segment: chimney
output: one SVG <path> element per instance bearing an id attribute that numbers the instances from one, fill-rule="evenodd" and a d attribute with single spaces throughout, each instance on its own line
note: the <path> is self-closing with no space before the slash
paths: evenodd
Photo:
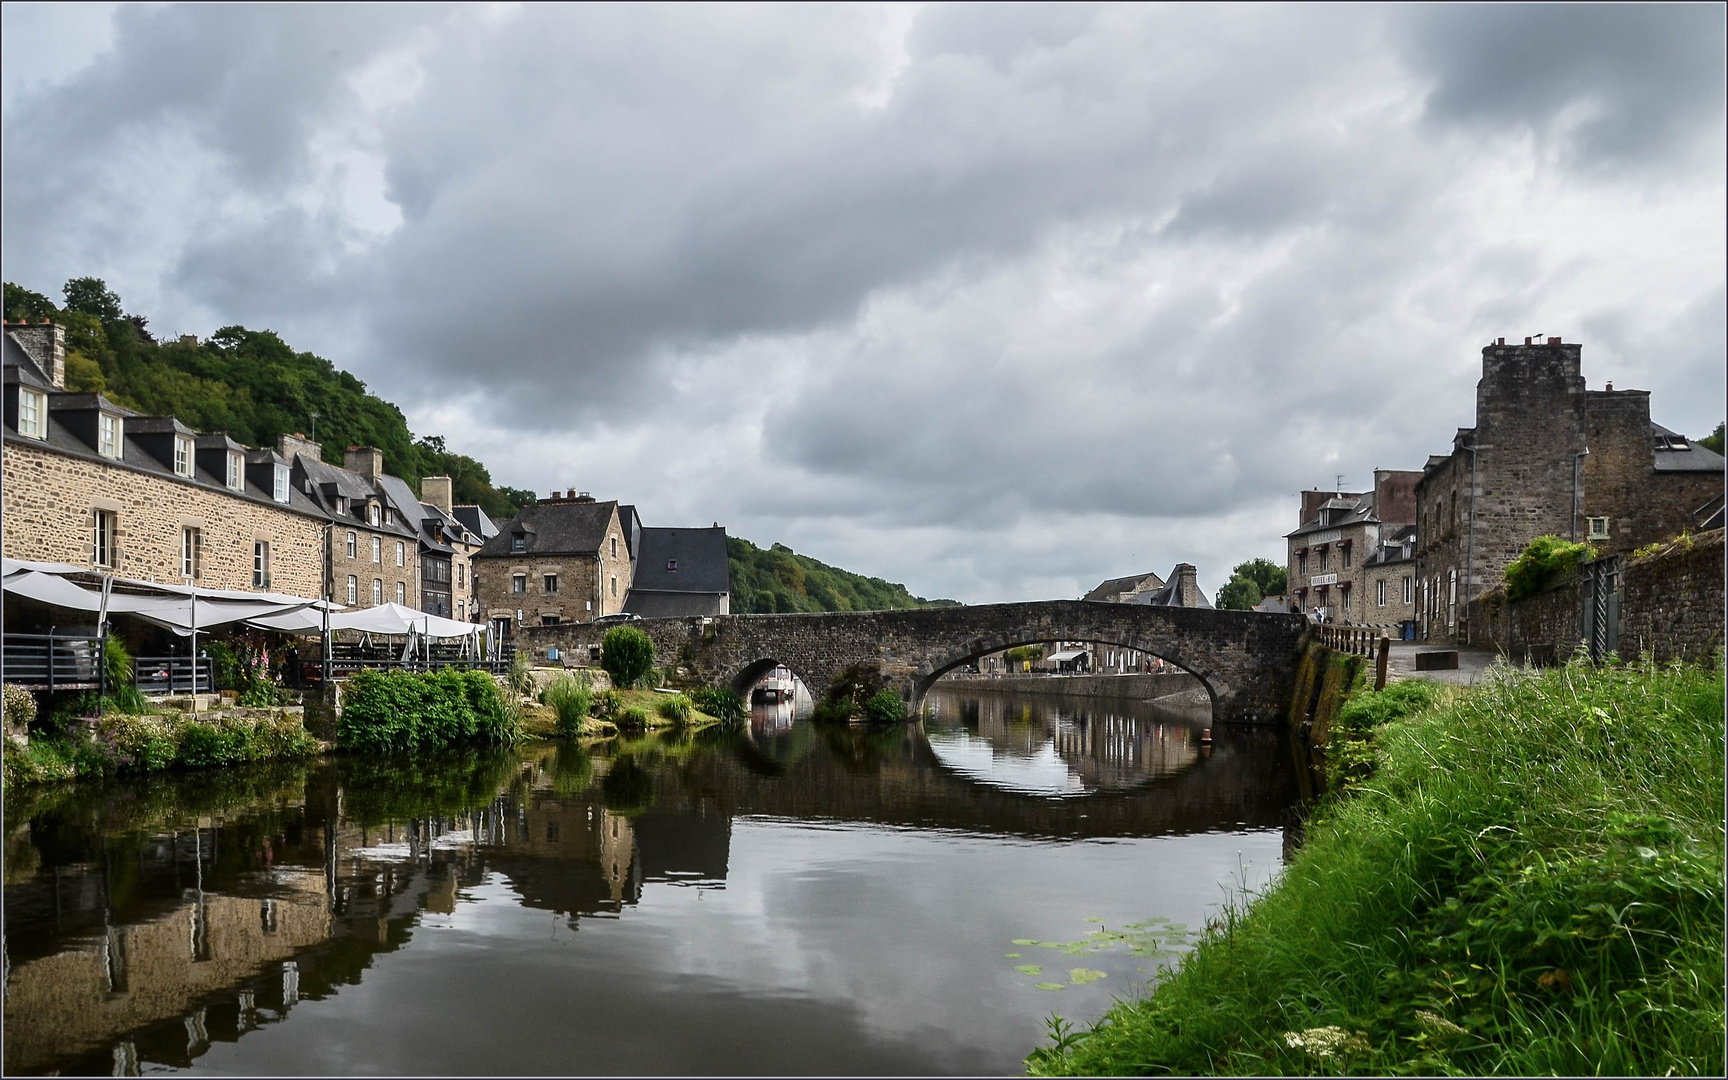
<path id="1" fill-rule="evenodd" d="M 1606 383 L 1606 392 L 1613 392 L 1613 385 L 1611 381 Z"/>
<path id="2" fill-rule="evenodd" d="M 346 450 L 344 458 L 344 467 L 350 471 L 358 473 L 370 481 L 376 481 L 383 473 L 383 453 L 380 449 L 373 447 L 350 446 Z"/>
<path id="3" fill-rule="evenodd" d="M 1501 346 L 1505 346 L 1505 338 L 1500 336 L 1497 340 L 1497 345 Z"/>
<path id="4" fill-rule="evenodd" d="M 421 480 L 421 501 L 434 506 L 446 514 L 452 514 L 453 494 L 453 482 L 450 476 L 427 476 Z"/>
<path id="5" fill-rule="evenodd" d="M 322 447 L 299 432 L 290 434 L 286 432 L 279 437 L 278 452 L 283 459 L 291 464 L 300 455 L 315 461 L 322 461 Z"/>
<path id="6" fill-rule="evenodd" d="M 6 333 L 14 337 L 37 364 L 55 388 L 64 390 L 65 338 L 63 326 L 45 321 L 41 323 L 6 323 Z"/>
<path id="7" fill-rule="evenodd" d="M 1533 344 L 1533 338 L 1527 335 L 1524 340 L 1524 345 L 1529 346 Z"/>
<path id="8" fill-rule="evenodd" d="M 1187 608 L 1200 607 L 1200 592 L 1197 582 L 1197 568 L 1191 564 L 1181 563 L 1176 568 L 1175 575 L 1178 580 L 1177 594 L 1180 606 Z"/>
<path id="9" fill-rule="evenodd" d="M 1547 340 L 1547 345 L 1554 346 L 1562 344 L 1562 338 L 1558 336 L 1550 336 Z"/>
<path id="10" fill-rule="evenodd" d="M 595 502 L 594 497 L 588 492 L 582 491 L 580 492 L 573 492 L 573 498 L 575 502 L 582 503 L 591 503 Z"/>

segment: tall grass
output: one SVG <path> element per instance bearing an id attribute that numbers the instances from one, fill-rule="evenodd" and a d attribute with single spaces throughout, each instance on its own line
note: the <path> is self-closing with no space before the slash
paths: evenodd
<path id="1" fill-rule="evenodd" d="M 1724 675 L 1716 668 L 1570 665 L 1537 674 L 1512 673 L 1378 729 L 1372 771 L 1321 810 L 1280 882 L 1244 910 L 1231 910 L 1148 998 L 1119 1004 L 1092 1030 L 1035 1052 L 1027 1061 L 1034 1073 L 1205 1073 L 1723 1074 Z"/>
<path id="2" fill-rule="evenodd" d="M 580 733 L 582 724 L 589 716 L 592 694 L 591 688 L 585 677 L 580 679 L 566 673 L 558 676 L 541 691 L 540 702 L 553 709 L 557 719 L 556 729 L 560 736 L 573 737 Z"/>

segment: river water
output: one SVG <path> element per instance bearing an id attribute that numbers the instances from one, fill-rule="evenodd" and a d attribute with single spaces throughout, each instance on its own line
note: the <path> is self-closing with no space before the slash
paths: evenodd
<path id="1" fill-rule="evenodd" d="M 782 706 L 754 711 L 749 732 L 642 739 L 588 749 L 569 744 L 403 765 L 353 759 L 76 788 L 11 799 L 6 806 L 4 1070 L 10 1073 L 427 1074 L 1018 1074 L 1053 1013 L 1085 1022 L 1149 981 L 1232 892 L 1262 887 L 1279 868 L 1296 787 L 1287 744 L 1272 730 L 1222 730 L 1204 747 L 1205 708 L 938 690 L 920 724 L 892 730 L 812 726 Z"/>

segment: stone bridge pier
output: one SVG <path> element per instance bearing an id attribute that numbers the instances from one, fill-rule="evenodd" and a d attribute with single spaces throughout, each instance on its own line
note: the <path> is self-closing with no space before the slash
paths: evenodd
<path id="1" fill-rule="evenodd" d="M 914 713 L 933 684 L 945 672 L 991 653 L 1017 646 L 1066 640 L 1096 642 L 1153 654 L 1198 676 L 1212 698 L 1216 723 L 1262 723 L 1282 720 L 1288 707 L 1307 623 L 1302 615 L 1172 608 L 1076 601 L 1047 601 L 895 611 L 725 616 L 642 620 L 630 623 L 654 640 L 658 664 L 683 685 L 729 686 L 742 694 L 776 664 L 785 664 L 820 697 L 843 673 L 857 669 L 872 681 L 897 690 Z M 610 627 L 571 623 L 520 629 L 516 643 L 541 661 L 552 646 L 584 660 Z"/>

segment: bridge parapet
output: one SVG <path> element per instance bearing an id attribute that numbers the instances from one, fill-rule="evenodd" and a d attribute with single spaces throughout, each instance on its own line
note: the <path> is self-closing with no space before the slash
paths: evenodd
<path id="1" fill-rule="evenodd" d="M 980 656 L 1021 645 L 1064 640 L 1097 642 L 1156 655 L 1196 675 L 1212 695 L 1215 721 L 1226 723 L 1275 722 L 1286 712 L 1307 623 L 1303 615 L 1171 608 L 1074 601 L 1044 601 L 895 611 L 725 616 L 642 620 L 630 623 L 654 640 L 658 663 L 684 684 L 730 686 L 743 691 L 775 663 L 785 664 L 820 695 L 847 671 L 869 672 L 875 681 L 896 689 L 914 711 L 941 674 Z M 585 624 L 560 624 L 519 630 L 518 645 L 543 658 L 550 646 L 584 658 L 609 628 Z"/>

